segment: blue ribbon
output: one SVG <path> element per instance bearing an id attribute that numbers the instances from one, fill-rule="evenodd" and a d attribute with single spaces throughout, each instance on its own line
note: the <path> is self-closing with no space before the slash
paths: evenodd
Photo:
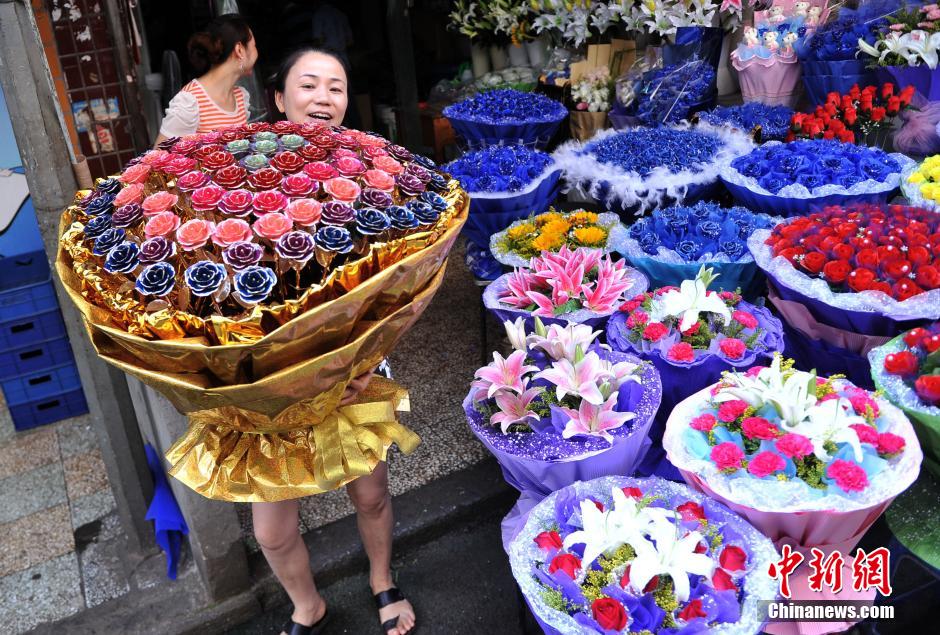
<path id="1" fill-rule="evenodd" d="M 188 527 L 167 480 L 158 455 L 154 448 L 149 444 L 145 444 L 145 449 L 147 461 L 154 483 L 154 493 L 145 518 L 154 521 L 156 542 L 167 555 L 167 576 L 174 581 L 177 577 L 177 571 L 183 535 L 188 534 Z"/>

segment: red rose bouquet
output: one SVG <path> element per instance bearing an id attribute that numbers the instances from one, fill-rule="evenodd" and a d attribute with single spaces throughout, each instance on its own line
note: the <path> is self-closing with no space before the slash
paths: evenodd
<path id="1" fill-rule="evenodd" d="M 577 482 L 548 496 L 529 512 L 525 526 L 508 547 L 513 574 L 529 607 L 545 633 L 572 635 L 586 633 L 703 633 L 707 631 L 743 635 L 761 632 L 764 619 L 759 601 L 777 599 L 776 583 L 764 572 L 778 558 L 771 541 L 727 508 L 680 484 L 656 478 L 640 479 L 612 476 Z"/>
<path id="2" fill-rule="evenodd" d="M 835 92 L 828 93 L 825 103 L 817 106 L 813 113 L 795 113 L 791 119 L 791 130 L 786 141 L 802 138 L 811 139 L 833 139 L 848 143 L 860 143 L 880 137 L 881 142 L 901 110 L 909 108 L 915 91 L 914 86 L 909 86 L 897 93 L 893 83 L 886 83 L 878 87 L 870 85 L 861 90 L 856 83 L 846 95 Z M 869 145 L 883 145 L 883 143 L 869 143 Z"/>
<path id="3" fill-rule="evenodd" d="M 866 353 L 907 329 L 940 318 L 940 215 L 921 209 L 897 206 L 863 205 L 845 208 L 835 206 L 778 224 L 774 229 L 755 232 L 747 243 L 759 267 L 768 275 L 769 297 L 780 313 L 787 328 L 787 339 L 792 355 L 801 367 L 814 367 L 827 374 L 842 373 L 859 386 L 872 387 Z"/>
<path id="4" fill-rule="evenodd" d="M 925 454 L 925 464 L 935 475 L 940 476 L 940 323 L 935 323 L 923 328 L 915 328 L 894 339 L 869 353 L 873 378 L 877 386 L 891 402 L 905 411 L 914 425 Z"/>

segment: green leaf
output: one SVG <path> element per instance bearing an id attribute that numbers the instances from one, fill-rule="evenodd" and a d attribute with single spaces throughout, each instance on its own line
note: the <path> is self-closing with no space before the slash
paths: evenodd
<path id="1" fill-rule="evenodd" d="M 581 303 L 577 300 L 573 299 L 557 307 L 553 311 L 554 316 L 558 316 L 573 312 L 579 310 L 581 307 Z"/>

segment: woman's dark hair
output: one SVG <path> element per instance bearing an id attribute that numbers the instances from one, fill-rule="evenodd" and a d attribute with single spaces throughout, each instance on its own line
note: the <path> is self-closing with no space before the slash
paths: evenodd
<path id="1" fill-rule="evenodd" d="M 282 60 L 274 77 L 272 83 L 275 90 L 281 93 L 285 92 L 287 76 L 295 64 L 305 55 L 312 53 L 321 54 L 333 58 L 342 66 L 347 77 L 347 84 L 348 86 L 349 71 L 344 60 L 335 52 L 325 49 L 312 46 L 301 46 L 291 52 Z"/>
<path id="2" fill-rule="evenodd" d="M 225 14 L 216 18 L 209 23 L 204 31 L 193 34 L 190 38 L 187 46 L 190 63 L 197 74 L 202 75 L 210 69 L 227 60 L 234 50 L 236 44 L 247 45 L 253 36 L 247 21 L 240 14 Z"/>

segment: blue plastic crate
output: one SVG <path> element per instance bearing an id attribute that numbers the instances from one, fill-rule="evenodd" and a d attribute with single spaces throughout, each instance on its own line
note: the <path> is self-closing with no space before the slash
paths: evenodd
<path id="1" fill-rule="evenodd" d="M 45 398 L 8 407 L 16 430 L 26 430 L 72 417 L 87 413 L 88 409 L 83 392 L 81 388 L 56 395 L 51 395 Z"/>
<path id="2" fill-rule="evenodd" d="M 63 365 L 2 381 L 0 385 L 9 406 L 45 399 L 50 396 L 81 388 L 81 384 L 77 369 L 74 363 Z"/>
<path id="3" fill-rule="evenodd" d="M 52 367 L 73 362 L 73 358 L 68 339 L 63 337 L 50 340 L 36 342 L 27 346 L 7 351 L 0 352 L 0 380 L 36 372 Z"/>
<path id="4" fill-rule="evenodd" d="M 22 286 L 0 292 L 0 321 L 6 322 L 15 319 L 58 308 L 58 302 L 50 276 L 41 282 Z"/>
<path id="5" fill-rule="evenodd" d="M 24 316 L 17 319 L 6 321 L 0 321 L 0 350 L 8 350 L 23 347 L 38 342 L 59 337 L 65 337 L 66 333 L 64 321 L 60 312 L 57 308 L 50 311 Z"/>
<path id="6" fill-rule="evenodd" d="M 49 277 L 50 271 L 31 197 L 29 196 L 22 168 L 14 168 L 13 171 L 0 171 L 0 235 L 0 291 L 43 280 Z"/>

